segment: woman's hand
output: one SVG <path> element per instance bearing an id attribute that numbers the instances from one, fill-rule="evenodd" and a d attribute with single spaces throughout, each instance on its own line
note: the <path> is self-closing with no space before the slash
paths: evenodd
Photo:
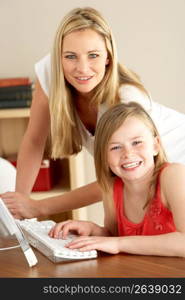
<path id="1" fill-rule="evenodd" d="M 9 210 L 13 216 L 13 217 L 17 219 L 30 218 L 36 217 L 38 215 L 37 208 L 37 201 L 34 200 L 29 198 L 28 196 L 22 193 L 14 192 L 7 192 L 5 193 L 0 195 L 0 196 Z"/>
<path id="2" fill-rule="evenodd" d="M 80 221 L 70 220 L 66 220 L 68 221 L 61 222 L 57 224 L 50 230 L 49 235 L 51 237 L 57 238 L 61 238 L 65 239 L 69 233 L 70 232 L 77 234 L 81 236 L 87 236 L 94 235 L 95 231 L 97 233 L 102 232 L 103 228 L 91 222 L 85 221 Z"/>
<path id="3" fill-rule="evenodd" d="M 108 237 L 98 236 L 95 236 L 91 237 L 79 237 L 73 240 L 73 241 L 66 245 L 64 246 L 70 249 L 77 249 L 80 251 L 84 251 L 97 250 L 105 252 L 112 254 L 117 254 L 120 252 L 119 247 L 120 237 Z"/>

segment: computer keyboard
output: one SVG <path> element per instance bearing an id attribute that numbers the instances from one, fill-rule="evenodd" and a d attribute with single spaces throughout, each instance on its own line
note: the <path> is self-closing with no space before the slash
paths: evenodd
<path id="1" fill-rule="evenodd" d="M 51 220 L 41 221 L 37 221 L 37 219 L 26 219 L 24 220 L 17 220 L 29 242 L 33 247 L 37 249 L 50 259 L 51 261 L 56 262 L 75 260 L 88 259 L 97 258 L 97 251 L 95 250 L 88 251 L 82 252 L 75 249 L 70 249 L 65 247 L 66 243 L 67 244 L 77 236 L 72 234 L 68 235 L 67 239 L 56 239 L 52 238 L 47 234 L 50 230 L 56 223 Z"/>

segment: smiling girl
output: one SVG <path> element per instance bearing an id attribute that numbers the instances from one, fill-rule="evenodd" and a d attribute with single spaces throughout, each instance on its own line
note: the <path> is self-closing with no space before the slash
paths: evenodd
<path id="1" fill-rule="evenodd" d="M 172 163 L 167 163 L 166 156 L 160 140 L 159 134 L 151 118 L 139 104 L 132 102 L 127 104 L 120 104 L 109 109 L 101 118 L 97 127 L 95 139 L 95 162 L 97 178 L 102 190 L 104 197 L 104 201 L 105 223 L 103 228 L 94 223 L 82 221 L 73 221 L 69 220 L 58 224 L 50 231 L 50 236 L 56 238 L 60 236 L 64 239 L 70 230 L 75 231 L 81 236 L 72 241 L 67 247 L 84 251 L 95 249 L 114 254 L 121 252 L 126 252 L 134 254 L 172 256 L 185 256 L 185 166 L 180 164 Z"/>

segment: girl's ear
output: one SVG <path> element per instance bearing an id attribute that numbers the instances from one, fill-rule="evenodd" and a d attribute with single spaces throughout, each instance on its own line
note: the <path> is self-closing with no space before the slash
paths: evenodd
<path id="1" fill-rule="evenodd" d="M 153 156 L 154 156 L 158 155 L 160 147 L 160 141 L 158 136 L 157 136 L 155 137 L 154 138 L 154 147 Z"/>
<path id="2" fill-rule="evenodd" d="M 109 63 L 109 58 L 107 57 L 105 66 L 106 64 L 106 67 Z"/>

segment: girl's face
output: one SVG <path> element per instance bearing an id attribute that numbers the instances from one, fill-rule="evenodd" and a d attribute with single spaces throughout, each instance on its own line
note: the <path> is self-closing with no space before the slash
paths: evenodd
<path id="1" fill-rule="evenodd" d="M 101 81 L 105 75 L 106 67 L 108 63 L 107 52 L 104 40 L 102 36 L 95 31 L 91 29 L 85 29 L 72 32 L 64 37 L 63 43 L 62 56 L 62 62 L 64 73 L 65 78 L 79 93 L 83 94 L 91 92 Z"/>
<path id="2" fill-rule="evenodd" d="M 157 138 L 154 138 L 149 128 L 145 124 L 145 123 L 138 118 L 134 117 L 128 117 L 124 122 L 113 134 L 109 141 L 108 146 L 108 162 L 109 166 L 113 173 L 121 178 L 125 182 L 136 182 L 146 178 L 152 174 L 154 167 L 154 156 L 157 155 L 159 147 L 159 143 Z"/>

